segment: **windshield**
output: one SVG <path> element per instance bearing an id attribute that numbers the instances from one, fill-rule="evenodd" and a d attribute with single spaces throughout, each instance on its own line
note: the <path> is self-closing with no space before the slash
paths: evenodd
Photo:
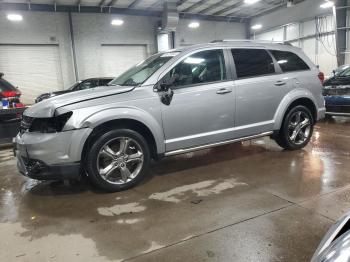
<path id="1" fill-rule="evenodd" d="M 74 88 L 78 86 L 82 81 L 77 81 L 77 82 L 73 84 L 70 88 L 67 89 L 69 90 L 74 90 Z"/>
<path id="2" fill-rule="evenodd" d="M 335 76 L 349 76 L 350 74 L 350 66 L 348 65 L 344 65 L 346 66 L 342 66 L 336 69 L 335 72 Z"/>
<path id="3" fill-rule="evenodd" d="M 168 61 L 172 58 L 181 52 L 169 52 L 167 53 L 163 53 L 154 55 L 143 61 L 134 66 L 109 83 L 108 85 L 131 86 L 136 86 L 141 84 L 144 82 L 154 73 Z"/>
<path id="4" fill-rule="evenodd" d="M 0 92 L 3 91 L 13 91 L 17 90 L 14 86 L 4 79 L 0 78 Z"/>

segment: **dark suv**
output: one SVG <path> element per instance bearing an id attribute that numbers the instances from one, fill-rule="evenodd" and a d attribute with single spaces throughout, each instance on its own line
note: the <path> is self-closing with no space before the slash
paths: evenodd
<path id="1" fill-rule="evenodd" d="M 45 99 L 47 99 L 56 96 L 76 91 L 78 91 L 93 88 L 99 86 L 105 86 L 111 81 L 115 78 L 111 77 L 104 77 L 102 78 L 91 78 L 76 82 L 75 84 L 66 90 L 56 91 L 57 92 L 46 93 L 42 94 L 36 98 L 35 103 L 37 103 Z"/>

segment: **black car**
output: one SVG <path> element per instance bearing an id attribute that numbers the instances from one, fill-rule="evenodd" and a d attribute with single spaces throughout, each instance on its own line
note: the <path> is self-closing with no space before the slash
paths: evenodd
<path id="1" fill-rule="evenodd" d="M 9 82 L 3 78 L 4 74 L 0 72 L 0 144 L 10 142 L 13 137 L 18 133 L 20 122 L 22 114 L 25 109 L 25 107 L 20 101 L 21 92 L 14 86 Z"/>
<path id="2" fill-rule="evenodd" d="M 77 91 L 88 89 L 100 86 L 106 86 L 109 82 L 113 80 L 115 78 L 109 77 L 104 77 L 100 78 L 91 78 L 76 82 L 75 84 L 68 89 L 65 90 L 42 94 L 36 98 L 35 103 L 37 103 L 45 99 L 64 94 Z"/>
<path id="3" fill-rule="evenodd" d="M 334 76 L 328 79 L 324 83 L 324 87 L 323 94 L 325 99 L 326 105 L 326 114 L 329 116 L 350 116 L 350 66 L 345 65 L 334 71 Z"/>

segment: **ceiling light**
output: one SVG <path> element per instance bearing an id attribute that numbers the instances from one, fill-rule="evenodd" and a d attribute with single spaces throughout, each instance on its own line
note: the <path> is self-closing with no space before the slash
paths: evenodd
<path id="1" fill-rule="evenodd" d="M 124 21 L 120 19 L 113 19 L 111 22 L 111 24 L 115 26 L 119 26 L 123 25 Z"/>
<path id="2" fill-rule="evenodd" d="M 190 28 L 198 28 L 200 24 L 197 22 L 192 22 L 187 26 Z"/>
<path id="3" fill-rule="evenodd" d="M 13 21 L 22 21 L 23 19 L 22 15 L 16 14 L 8 14 L 7 17 L 8 20 Z"/>
<path id="4" fill-rule="evenodd" d="M 330 1 L 326 1 L 326 2 L 320 5 L 320 7 L 325 9 L 328 8 L 332 8 L 334 6 L 334 2 Z"/>
<path id="5" fill-rule="evenodd" d="M 249 5 L 254 4 L 260 1 L 261 0 L 244 0 L 244 3 Z"/>
<path id="6" fill-rule="evenodd" d="M 258 30 L 262 28 L 262 25 L 260 24 L 256 24 L 252 26 L 251 29 L 256 30 Z"/>

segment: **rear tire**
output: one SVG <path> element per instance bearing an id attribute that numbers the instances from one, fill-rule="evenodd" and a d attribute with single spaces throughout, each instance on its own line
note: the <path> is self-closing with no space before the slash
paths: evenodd
<path id="1" fill-rule="evenodd" d="M 100 135 L 93 141 L 91 146 L 88 150 L 85 165 L 89 180 L 97 187 L 107 192 L 115 192 L 128 189 L 134 186 L 144 179 L 147 173 L 150 161 L 150 152 L 148 144 L 144 137 L 135 131 L 128 129 L 118 129 L 116 130 L 108 130 Z"/>
<path id="2" fill-rule="evenodd" d="M 278 133 L 274 137 L 274 139 L 280 147 L 289 150 L 296 150 L 304 148 L 309 142 L 312 136 L 313 132 L 314 120 L 312 115 L 310 111 L 306 106 L 298 105 L 287 112 L 284 118 L 281 128 Z"/>

